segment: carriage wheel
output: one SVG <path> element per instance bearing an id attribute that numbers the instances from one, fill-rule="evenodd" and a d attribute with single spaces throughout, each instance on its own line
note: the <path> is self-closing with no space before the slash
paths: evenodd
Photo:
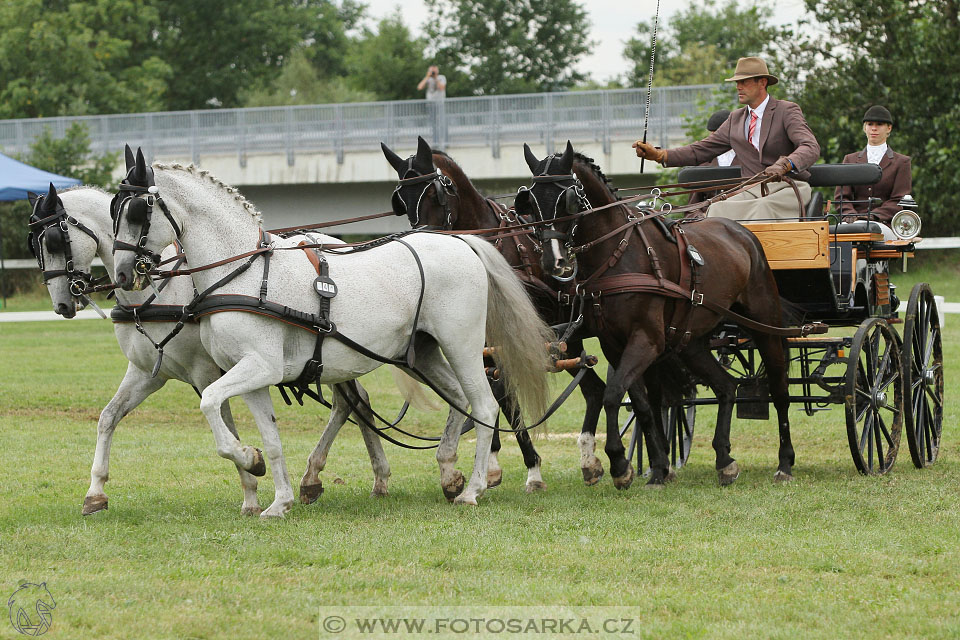
<path id="1" fill-rule="evenodd" d="M 665 433 L 669 448 L 670 462 L 676 470 L 685 465 L 688 459 L 692 443 L 695 423 L 696 405 L 684 401 L 696 399 L 696 390 L 694 389 L 681 403 L 662 408 L 662 416 Z"/>
<path id="2" fill-rule="evenodd" d="M 678 404 L 662 407 L 662 419 L 669 450 L 670 463 L 673 468 L 678 469 L 685 465 L 689 457 L 692 443 L 695 423 L 696 405 L 686 401 L 696 399 L 697 395 L 695 389 Z M 635 428 L 628 447 L 627 460 L 632 459 L 633 453 L 637 452 L 638 465 L 642 467 L 643 440 L 642 435 L 636 427 L 636 421 L 634 413 L 630 409 L 620 431 L 621 438 L 631 426 Z"/>
<path id="3" fill-rule="evenodd" d="M 886 473 L 894 464 L 898 451 L 903 420 L 903 380 L 898 336 L 883 318 L 869 318 L 860 325 L 853 339 L 845 381 L 845 408 L 848 439 L 854 463 L 861 473 L 874 475 Z"/>
<path id="4" fill-rule="evenodd" d="M 905 390 L 904 423 L 910 452 L 914 465 L 918 468 L 930 467 L 937 458 L 941 434 L 943 411 L 943 365 L 940 322 L 935 300 L 928 283 L 917 283 L 911 292 L 905 317 L 902 354 Z"/>

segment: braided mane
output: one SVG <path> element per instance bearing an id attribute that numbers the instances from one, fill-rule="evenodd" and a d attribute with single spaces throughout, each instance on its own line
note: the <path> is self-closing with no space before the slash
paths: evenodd
<path id="1" fill-rule="evenodd" d="M 619 199 L 619 198 L 609 179 L 605 175 L 599 166 L 595 163 L 594 159 L 587 156 L 580 152 L 574 152 L 574 162 L 585 166 L 591 171 L 593 175 L 601 181 L 603 185 L 609 192 L 613 199 Z"/>
<path id="2" fill-rule="evenodd" d="M 233 195 L 235 201 L 239 203 L 255 220 L 258 224 L 262 224 L 262 215 L 257 208 L 242 195 L 239 190 L 225 183 L 207 170 L 203 170 L 193 164 L 185 165 L 178 163 L 165 164 L 158 162 L 154 162 L 152 166 L 156 169 L 167 170 L 176 170 L 188 173 L 196 177 L 204 179 L 218 188 L 225 191 L 229 194 Z"/>

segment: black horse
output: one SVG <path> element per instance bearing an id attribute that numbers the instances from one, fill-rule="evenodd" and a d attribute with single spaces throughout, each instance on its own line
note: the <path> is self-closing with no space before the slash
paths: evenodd
<path id="1" fill-rule="evenodd" d="M 652 471 L 648 484 L 659 485 L 674 477 L 666 455 L 659 405 L 664 386 L 644 373 L 674 354 L 695 378 L 711 387 L 719 400 L 718 419 L 713 443 L 720 485 L 733 483 L 740 469 L 730 454 L 729 431 L 737 384 L 719 365 L 710 350 L 710 337 L 722 319 L 720 311 L 729 309 L 759 324 L 780 327 L 781 310 L 777 286 L 757 237 L 737 223 L 722 219 L 706 219 L 674 226 L 671 231 L 620 203 L 602 176 L 582 166 L 574 170 L 575 153 L 569 141 L 564 152 L 539 160 L 525 144 L 525 159 L 534 176 L 532 187 L 520 190 L 515 201 L 516 211 L 546 223 L 536 229 L 543 248 L 542 265 L 545 272 L 564 276 L 577 272 L 578 292 L 586 297 L 588 331 L 599 337 L 602 350 L 614 369 L 608 377 L 603 402 L 607 417 L 607 451 L 616 487 L 625 488 L 633 481 L 633 468 L 625 458 L 616 415 L 624 393 L 628 393 L 649 449 Z M 772 398 L 777 411 L 780 440 L 777 481 L 790 480 L 795 457 L 789 434 L 786 342 L 781 337 L 755 330 L 751 333 L 766 367 Z M 607 205 L 613 205 L 587 215 L 580 212 Z"/>
<path id="2" fill-rule="evenodd" d="M 452 158 L 441 151 L 433 151 L 421 136 L 416 154 L 404 160 L 382 143 L 383 154 L 397 172 L 400 181 L 393 197 L 394 212 L 398 215 L 406 215 L 413 227 L 463 231 L 512 227 L 519 222 L 512 211 L 495 201 L 482 195 Z M 570 321 L 574 288 L 545 274 L 538 258 L 542 248 L 531 233 L 522 231 L 493 240 L 501 253 L 514 268 L 519 278 L 524 282 L 539 313 L 548 323 L 559 325 Z M 595 454 L 595 433 L 603 401 L 604 383 L 594 370 L 586 370 L 578 385 L 586 404 L 579 442 L 581 453 L 581 469 L 586 485 L 596 484 L 603 474 L 603 466 Z M 526 431 L 517 432 L 517 438 L 528 469 L 540 461 Z M 583 340 L 591 336 L 582 324 L 566 337 L 569 354 L 576 355 L 583 351 Z M 522 424 L 518 412 L 505 400 L 501 384 L 495 383 L 494 392 L 515 429 Z M 576 167 L 594 166 L 591 159 L 578 154 L 573 162 Z M 500 449 L 499 435 L 493 443 L 494 452 Z"/>

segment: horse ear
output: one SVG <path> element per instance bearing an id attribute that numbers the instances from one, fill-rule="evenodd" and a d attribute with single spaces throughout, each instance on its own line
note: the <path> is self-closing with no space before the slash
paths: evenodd
<path id="1" fill-rule="evenodd" d="M 524 156 L 531 173 L 536 174 L 538 165 L 540 164 L 540 160 L 536 157 L 527 143 L 524 143 L 523 147 L 524 149 Z"/>
<path id="2" fill-rule="evenodd" d="M 28 191 L 27 194 L 28 200 L 31 208 L 35 207 L 37 201 L 40 197 L 39 195 L 33 192 Z"/>
<path id="3" fill-rule="evenodd" d="M 142 149 L 138 148 L 136 154 L 134 175 L 134 179 L 141 183 L 145 183 L 147 177 L 146 174 L 146 162 L 143 155 Z"/>
<path id="4" fill-rule="evenodd" d="M 54 184 L 50 181 L 48 193 L 44 199 L 42 206 L 42 210 L 55 213 L 58 199 L 58 195 Z"/>
<path id="5" fill-rule="evenodd" d="M 397 172 L 402 179 L 402 173 L 406 167 L 406 162 L 402 159 L 381 141 L 381 148 L 386 159 Z"/>
<path id="6" fill-rule="evenodd" d="M 124 155 L 125 153 L 125 171 L 128 172 L 136 163 L 134 155 L 132 150 L 129 145 L 130 144 L 125 144 Z"/>
<path id="7" fill-rule="evenodd" d="M 572 168 L 574 157 L 574 150 L 570 141 L 568 139 L 566 147 L 560 159 L 560 167 L 563 172 L 566 173 L 570 172 Z"/>
<path id="8" fill-rule="evenodd" d="M 433 152 L 429 144 L 422 136 L 418 136 L 418 148 L 415 162 L 424 169 L 432 169 L 434 165 L 432 155 Z"/>

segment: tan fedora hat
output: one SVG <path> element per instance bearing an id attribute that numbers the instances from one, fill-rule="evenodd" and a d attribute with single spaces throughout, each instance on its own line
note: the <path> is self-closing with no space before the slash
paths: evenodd
<path id="1" fill-rule="evenodd" d="M 768 78 L 768 86 L 776 84 L 779 79 L 769 73 L 767 65 L 764 60 L 758 57 L 742 57 L 738 61 L 733 77 L 725 79 L 726 82 L 734 82 L 750 78 L 760 77 L 764 77 Z"/>

